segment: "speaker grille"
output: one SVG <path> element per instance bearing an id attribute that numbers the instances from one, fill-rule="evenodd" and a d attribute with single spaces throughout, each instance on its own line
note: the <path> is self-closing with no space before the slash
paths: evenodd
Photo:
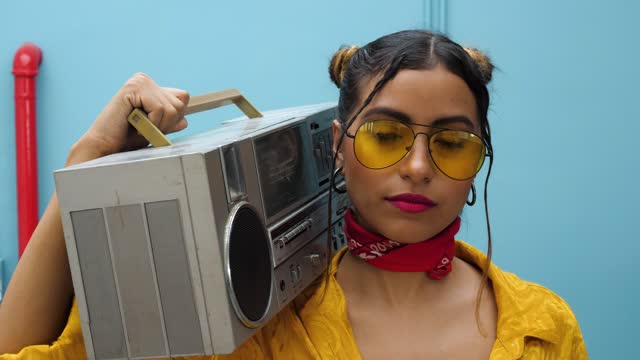
<path id="1" fill-rule="evenodd" d="M 272 275 L 273 267 L 271 262 L 270 243 L 265 228 L 256 211 L 247 205 L 239 207 L 228 227 L 228 261 L 230 282 L 232 287 L 231 296 L 235 298 L 236 311 L 240 311 L 239 318 L 248 320 L 253 323 L 260 321 L 266 313 L 268 309 L 272 285 Z"/>

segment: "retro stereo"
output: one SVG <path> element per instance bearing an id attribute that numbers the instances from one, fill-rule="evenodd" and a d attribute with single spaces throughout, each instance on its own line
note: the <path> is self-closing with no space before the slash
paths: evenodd
<path id="1" fill-rule="evenodd" d="M 88 357 L 98 359 L 134 359 L 231 353 L 324 272 L 330 255 L 345 244 L 341 221 L 348 204 L 347 196 L 333 192 L 331 211 L 333 224 L 329 228 L 329 190 L 332 147 L 331 121 L 336 117 L 335 104 L 329 103 L 259 113 L 236 90 L 191 98 L 187 112 L 201 111 L 233 102 L 250 116 L 228 121 L 208 132 L 186 137 L 171 144 L 140 112 L 131 114 L 129 121 L 154 145 L 169 145 L 116 154 L 56 171 L 55 178 L 71 271 Z M 333 235 L 333 244 L 328 244 L 328 231 Z"/>

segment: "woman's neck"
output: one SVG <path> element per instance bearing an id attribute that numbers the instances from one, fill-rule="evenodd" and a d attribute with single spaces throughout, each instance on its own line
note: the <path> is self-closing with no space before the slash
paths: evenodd
<path id="1" fill-rule="evenodd" d="M 445 278 L 441 280 L 430 279 L 425 272 L 402 272 L 386 271 L 371 265 L 347 251 L 339 264 L 336 277 L 340 285 L 350 299 L 362 304 L 361 300 L 370 305 L 385 308 L 406 308 L 412 305 L 423 305 L 427 302 L 439 302 L 450 297 L 449 294 L 458 282 L 457 272 L 453 271 Z M 461 261 L 455 258 L 453 268 Z"/>

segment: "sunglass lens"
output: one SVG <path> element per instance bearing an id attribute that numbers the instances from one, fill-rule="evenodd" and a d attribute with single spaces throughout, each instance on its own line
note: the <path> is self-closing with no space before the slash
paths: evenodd
<path id="1" fill-rule="evenodd" d="M 372 169 L 381 169 L 393 165 L 405 156 L 413 144 L 414 134 L 411 128 L 397 121 L 378 120 L 365 123 L 360 126 L 355 135 L 354 146 L 355 154 L 359 162 L 365 166 Z"/>
<path id="2" fill-rule="evenodd" d="M 431 136 L 430 143 L 430 150 L 432 159 L 435 164 L 444 174 L 453 179 L 460 180 L 465 180 L 474 176 L 479 170 L 483 163 L 485 155 L 485 146 L 481 139 L 477 136 L 465 131 L 446 130 L 435 133 Z"/>

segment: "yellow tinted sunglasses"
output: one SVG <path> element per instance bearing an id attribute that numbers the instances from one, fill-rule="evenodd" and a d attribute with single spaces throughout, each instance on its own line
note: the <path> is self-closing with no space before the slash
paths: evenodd
<path id="1" fill-rule="evenodd" d="M 392 166 L 404 158 L 410 151 L 418 134 L 424 134 L 428 139 L 428 150 L 431 158 L 436 167 L 447 177 L 457 180 L 467 180 L 476 175 L 481 168 L 487 155 L 487 146 L 481 137 L 467 131 L 435 127 L 427 125 L 408 123 L 392 120 L 376 120 L 367 122 L 359 126 L 354 135 L 346 133 L 348 137 L 354 139 L 354 150 L 357 160 L 364 166 L 371 169 L 381 169 Z M 415 132 L 410 125 L 428 127 L 436 130 L 430 133 Z"/>

